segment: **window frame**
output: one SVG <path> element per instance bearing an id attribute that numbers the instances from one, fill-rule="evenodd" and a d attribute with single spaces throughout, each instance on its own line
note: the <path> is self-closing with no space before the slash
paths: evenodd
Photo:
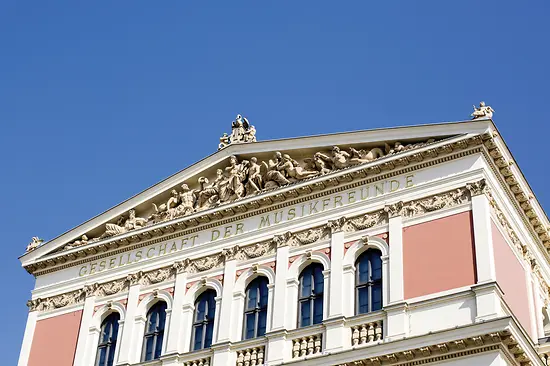
<path id="1" fill-rule="evenodd" d="M 214 335 L 217 305 L 216 302 L 217 292 L 213 289 L 208 289 L 203 292 L 196 298 L 194 306 L 192 329 L 190 349 L 192 351 L 199 351 L 211 347 L 212 343 L 214 343 Z M 208 297 L 205 300 L 205 317 L 201 320 L 197 320 L 199 303 L 202 301 L 204 297 Z M 201 344 L 200 348 L 195 348 L 196 332 L 200 325 L 201 329 L 202 329 Z M 209 327 L 211 327 L 211 334 L 212 338 L 209 345 L 206 345 L 206 335 Z M 209 309 L 213 309 L 214 313 L 211 318 L 208 317 L 209 313 Z M 208 300 L 213 302 L 210 307 Z"/>
<path id="2" fill-rule="evenodd" d="M 159 359 L 162 355 L 162 349 L 164 345 L 164 334 L 166 327 L 166 311 L 168 307 L 166 301 L 158 301 L 150 307 L 147 313 L 144 332 L 142 349 L 141 356 L 141 362 L 149 361 Z M 147 346 L 147 342 L 149 338 L 153 338 L 154 346 L 152 350 L 152 358 L 146 359 Z M 157 313 L 155 330 L 151 331 L 150 326 L 151 318 L 154 313 Z M 155 355 L 157 352 L 159 346 L 161 348 L 157 358 Z M 162 336 L 162 342 L 158 345 L 159 337 Z M 161 323 L 163 324 L 162 329 L 158 329 Z M 161 318 L 164 320 L 161 322 Z"/>
<path id="3" fill-rule="evenodd" d="M 113 366 L 116 362 L 115 358 L 116 354 L 116 348 L 118 339 L 119 327 L 120 323 L 121 315 L 115 311 L 106 316 L 102 322 L 100 327 L 100 331 L 99 335 L 98 344 L 96 348 L 96 357 L 94 365 L 97 366 Z M 106 349 L 105 363 L 100 365 L 100 353 L 102 349 Z M 103 341 L 105 329 L 109 325 L 110 327 L 108 341 Z M 112 356 L 112 360 L 108 359 Z M 115 335 L 113 340 L 113 334 Z"/>
<path id="4" fill-rule="evenodd" d="M 382 253 L 379 249 L 373 248 L 369 248 L 358 256 L 355 262 L 355 281 L 354 285 L 355 305 L 355 315 L 362 315 L 381 310 L 383 308 L 384 290 L 383 283 L 384 279 L 384 275 L 382 259 Z M 367 288 L 368 293 L 367 297 L 368 305 L 368 309 L 365 313 L 359 311 L 361 307 L 360 301 L 359 290 Z M 374 256 L 378 257 L 380 264 L 380 278 L 372 281 L 372 260 Z M 373 310 L 372 303 L 372 292 L 374 287 L 379 287 L 381 299 L 380 300 L 380 309 Z M 368 280 L 365 282 L 360 282 L 360 274 L 359 265 L 364 259 L 367 263 L 368 267 Z"/>
<path id="5" fill-rule="evenodd" d="M 322 263 L 316 262 L 312 262 L 302 269 L 298 278 L 298 312 L 297 327 L 300 328 L 320 324 L 324 321 L 324 302 L 325 288 L 324 280 L 325 282 L 324 273 L 324 267 Z M 307 296 L 303 296 L 303 280 L 304 276 L 307 271 L 311 271 L 310 275 L 311 287 L 311 294 Z M 310 323 L 306 325 L 303 324 L 302 307 L 302 303 L 309 303 Z M 322 286 L 322 292 L 318 293 L 315 293 L 315 269 L 320 268 L 320 273 Z M 321 321 L 315 323 L 314 319 L 316 311 L 316 304 L 319 304 L 318 299 L 320 299 L 321 313 Z"/>
<path id="6" fill-rule="evenodd" d="M 267 331 L 267 322 L 269 299 L 269 279 L 265 276 L 258 276 L 248 284 L 245 290 L 245 300 L 243 314 L 243 326 L 242 339 L 245 340 L 253 339 L 264 336 Z M 253 313 L 255 318 L 254 327 L 254 335 L 247 339 L 247 317 Z M 256 305 L 253 309 L 248 307 L 249 301 L 249 296 L 252 286 L 256 285 L 257 282 L 256 290 Z M 265 332 L 262 334 L 258 335 L 259 327 L 259 321 L 261 313 L 265 313 L 265 326 L 264 324 Z M 260 306 L 262 299 L 260 287 L 265 284 L 265 306 Z"/>

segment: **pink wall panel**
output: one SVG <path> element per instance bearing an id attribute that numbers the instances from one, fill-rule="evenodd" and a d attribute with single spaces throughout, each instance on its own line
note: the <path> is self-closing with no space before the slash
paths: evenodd
<path id="1" fill-rule="evenodd" d="M 529 332 L 531 331 L 528 293 L 524 268 L 520 263 L 498 228 L 492 222 L 492 231 L 495 261 L 495 268 L 497 281 L 504 294 L 505 301 L 524 328 Z"/>
<path id="2" fill-rule="evenodd" d="M 404 290 L 405 299 L 417 297 L 455 288 L 476 284 L 475 261 L 471 216 L 471 212 L 462 213 L 404 228 L 403 232 Z"/>
<path id="3" fill-rule="evenodd" d="M 72 366 L 74 358 L 80 325 L 82 314 L 82 310 L 69 313 L 37 321 L 32 343 L 28 366 L 54 366 Z"/>

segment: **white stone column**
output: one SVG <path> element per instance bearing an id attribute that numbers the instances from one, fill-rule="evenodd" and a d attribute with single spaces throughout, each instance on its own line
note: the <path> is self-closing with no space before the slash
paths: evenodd
<path id="1" fill-rule="evenodd" d="M 535 281 L 534 292 L 534 304 L 535 308 L 536 322 L 537 336 L 539 339 L 544 337 L 543 313 L 544 301 L 542 296 L 540 287 L 537 280 Z"/>
<path id="2" fill-rule="evenodd" d="M 474 235 L 475 256 L 477 279 L 478 283 L 492 282 L 496 280 L 491 220 L 491 214 L 489 202 L 485 194 L 484 195 L 486 185 L 485 178 L 479 181 L 467 184 L 466 187 L 471 193 L 472 214 Z"/>
<path id="3" fill-rule="evenodd" d="M 298 300 L 299 284 L 299 280 L 295 278 L 288 278 L 286 284 L 286 303 L 282 303 L 281 307 L 286 307 L 286 316 L 285 329 L 288 330 L 296 329 L 298 325 Z M 323 313 L 327 308 L 324 306 Z M 324 303 L 327 301 L 325 296 Z"/>
<path id="4" fill-rule="evenodd" d="M 273 295 L 273 301 L 275 305 L 273 308 L 272 323 L 271 331 L 273 331 L 285 329 L 287 295 L 286 291 L 287 287 L 288 265 L 289 261 L 289 246 L 283 246 L 278 248 L 277 247 L 276 258 L 276 264 L 275 285 Z"/>
<path id="5" fill-rule="evenodd" d="M 385 207 L 389 220 L 389 295 L 388 304 L 398 303 L 404 301 L 404 274 L 403 267 L 404 263 L 403 258 L 403 235 L 402 212 L 403 202 L 399 202 Z"/>
<path id="6" fill-rule="evenodd" d="M 18 366 L 27 366 L 29 358 L 33 339 L 34 332 L 36 327 L 38 311 L 29 311 L 27 319 L 26 326 L 19 358 Z"/>
<path id="7" fill-rule="evenodd" d="M 528 299 L 528 305 L 531 316 L 530 317 L 530 335 L 534 343 L 538 343 L 537 316 L 535 306 L 534 292 L 533 289 L 535 282 L 531 271 L 525 271 L 525 278 L 527 287 Z"/>
<path id="8" fill-rule="evenodd" d="M 170 322 L 166 343 L 166 354 L 178 353 L 182 353 L 185 351 L 180 346 L 183 335 L 182 329 L 183 325 L 183 307 L 186 291 L 187 277 L 187 273 L 181 270 L 176 273 L 173 305 L 171 313 Z"/>
<path id="9" fill-rule="evenodd" d="M 342 230 L 342 225 L 335 225 L 333 221 L 328 223 L 331 228 L 331 253 L 330 288 L 325 288 L 325 295 L 329 298 L 327 319 L 344 316 L 344 298 L 349 299 L 349 296 L 344 296 L 343 289 L 344 289 L 343 276 L 344 240 L 344 233 Z M 334 220 L 338 222 L 341 220 Z"/>
<path id="10" fill-rule="evenodd" d="M 221 308 L 219 315 L 219 326 L 216 343 L 230 342 L 232 323 L 232 311 L 233 295 L 236 277 L 236 259 L 225 260 L 222 295 Z"/>
<path id="11" fill-rule="evenodd" d="M 344 309 L 344 316 L 350 317 L 355 315 L 355 296 L 356 298 L 355 289 L 355 266 L 352 264 L 348 264 L 343 267 L 343 280 L 344 284 L 343 289 L 343 293 L 345 294 Z"/>
<path id="12" fill-rule="evenodd" d="M 139 302 L 139 297 L 140 287 L 139 283 L 132 283 L 129 288 L 128 294 L 126 314 L 124 330 L 121 335 L 121 339 L 119 357 L 117 364 L 130 364 L 135 357 L 133 357 L 132 351 L 136 347 L 132 347 L 134 342 L 140 342 L 143 340 L 134 338 L 135 326 L 135 321 L 136 313 Z"/>
<path id="13" fill-rule="evenodd" d="M 95 295 L 89 290 L 85 288 L 86 294 L 92 296 L 87 296 L 84 302 L 84 306 L 80 325 L 78 338 L 73 365 L 78 366 L 85 365 L 86 359 L 86 350 L 91 348 L 93 340 L 88 337 L 94 311 L 95 301 Z"/>

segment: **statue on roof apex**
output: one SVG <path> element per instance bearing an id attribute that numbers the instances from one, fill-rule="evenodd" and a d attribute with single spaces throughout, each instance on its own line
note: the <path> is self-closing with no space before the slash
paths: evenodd
<path id="1" fill-rule="evenodd" d="M 239 113 L 236 118 L 232 123 L 232 131 L 230 135 L 225 132 L 221 138 L 220 136 L 220 143 L 218 147 L 218 150 L 222 149 L 231 144 L 236 143 L 241 143 L 256 142 L 256 130 L 254 126 L 250 124 L 248 120 L 244 117 L 242 117 Z"/>
<path id="2" fill-rule="evenodd" d="M 44 240 L 39 238 L 40 237 L 32 237 L 32 241 L 27 245 L 26 251 L 27 253 L 35 249 L 42 244 Z"/>
<path id="3" fill-rule="evenodd" d="M 471 115 L 475 121 L 475 119 L 488 118 L 492 118 L 493 114 L 495 111 L 490 106 L 486 106 L 485 102 L 481 101 L 479 107 L 473 106 L 474 110 L 474 111 Z"/>

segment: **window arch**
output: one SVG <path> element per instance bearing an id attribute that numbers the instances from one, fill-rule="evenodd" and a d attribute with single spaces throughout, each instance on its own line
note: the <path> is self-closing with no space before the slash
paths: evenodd
<path id="1" fill-rule="evenodd" d="M 216 294 L 215 290 L 210 289 L 203 292 L 197 299 L 195 303 L 195 309 L 193 325 L 192 344 L 192 350 L 198 350 L 210 347 L 212 343 L 213 339 L 214 324 L 216 308 L 216 302 L 215 300 Z"/>
<path id="2" fill-rule="evenodd" d="M 299 277 L 299 296 L 298 298 L 299 306 L 298 328 L 321 323 L 323 319 L 324 283 L 323 266 L 319 263 L 312 263 L 303 269 Z"/>
<path id="3" fill-rule="evenodd" d="M 259 337 L 265 335 L 266 331 L 268 300 L 268 278 L 261 276 L 253 280 L 246 288 L 246 300 L 244 314 L 244 339 L 249 339 Z"/>
<path id="4" fill-rule="evenodd" d="M 356 262 L 356 274 L 355 278 L 356 300 L 356 314 L 362 314 L 382 309 L 383 294 L 382 287 L 382 266 L 381 253 L 379 250 L 370 248 L 359 256 Z"/>
<path id="5" fill-rule="evenodd" d="M 113 312 L 105 318 L 101 325 L 100 336 L 97 351 L 95 366 L 113 366 L 119 327 L 120 314 L 116 312 Z"/>
<path id="6" fill-rule="evenodd" d="M 150 308 L 147 314 L 146 327 L 145 329 L 144 342 L 142 350 L 142 361 L 147 361 L 157 359 L 160 357 L 162 349 L 165 328 L 167 304 L 163 301 L 159 301 Z"/>

